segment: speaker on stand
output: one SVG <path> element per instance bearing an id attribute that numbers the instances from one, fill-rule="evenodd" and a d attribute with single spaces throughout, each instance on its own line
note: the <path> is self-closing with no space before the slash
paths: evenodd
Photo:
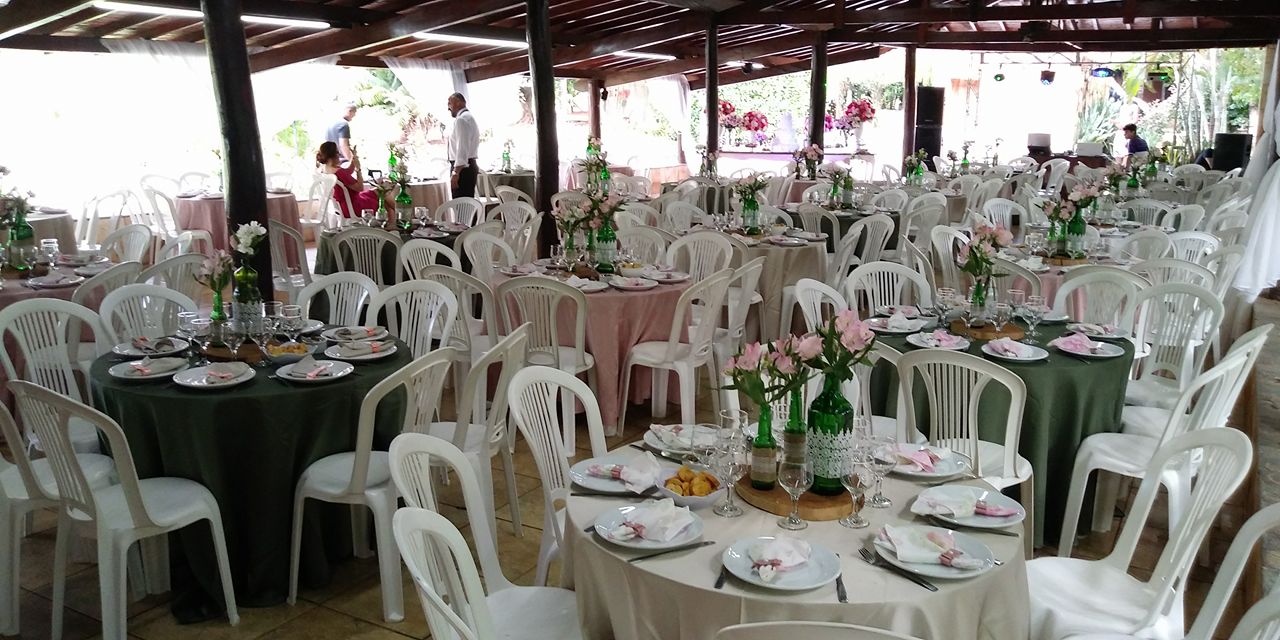
<path id="1" fill-rule="evenodd" d="M 943 87 L 934 87 L 918 86 L 917 91 L 917 103 L 915 129 L 915 149 L 925 149 L 928 156 L 928 165 L 932 170 L 937 171 L 937 167 L 933 166 L 933 157 L 941 155 L 944 91 Z"/>

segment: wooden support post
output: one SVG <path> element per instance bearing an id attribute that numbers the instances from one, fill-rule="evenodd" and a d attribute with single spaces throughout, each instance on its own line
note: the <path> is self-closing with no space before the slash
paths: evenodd
<path id="1" fill-rule="evenodd" d="M 592 79 L 588 81 L 589 90 L 590 95 L 588 103 L 588 115 L 589 131 L 590 135 L 601 139 L 601 117 L 602 103 L 601 92 L 603 88 L 603 82 L 598 79 Z"/>
<path id="2" fill-rule="evenodd" d="M 904 47 L 905 57 L 904 88 L 904 106 L 903 153 L 903 157 L 915 152 L 915 127 L 917 104 L 916 57 L 917 51 L 915 46 Z"/>
<path id="3" fill-rule="evenodd" d="M 809 142 L 822 147 L 824 142 L 827 74 L 828 60 L 826 31 L 819 31 L 815 35 L 811 59 L 810 122 Z"/>
<path id="4" fill-rule="evenodd" d="M 241 0 L 201 0 L 201 6 L 204 16 L 204 30 L 223 142 L 224 203 L 229 233 L 240 225 L 255 221 L 268 228 L 264 163 L 256 114 L 242 14 Z M 264 300 L 273 300 L 273 278 L 269 236 L 262 238 L 249 262 L 258 274 L 258 285 Z"/>
<path id="5" fill-rule="evenodd" d="M 719 152 L 719 98 L 718 94 L 719 80 L 718 71 L 719 67 L 718 56 L 718 27 L 716 14 L 709 14 L 704 57 L 705 63 L 706 120 L 707 124 L 706 147 L 708 153 Z"/>
<path id="6" fill-rule="evenodd" d="M 559 189 L 559 157 L 556 124 L 554 78 L 548 0 L 527 0 L 527 41 L 529 45 L 529 64 L 531 79 L 534 117 L 537 139 L 537 157 L 535 167 L 535 205 L 544 215 L 540 233 L 540 254 L 546 255 L 548 247 L 558 243 L 555 221 L 551 214 L 551 198 Z"/>

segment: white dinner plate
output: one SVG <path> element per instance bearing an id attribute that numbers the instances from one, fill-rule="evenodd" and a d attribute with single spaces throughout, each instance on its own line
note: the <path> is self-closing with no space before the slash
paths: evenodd
<path id="1" fill-rule="evenodd" d="M 109 262 L 100 262 L 74 268 L 72 273 L 87 278 L 97 275 L 116 265 L 108 261 Z"/>
<path id="2" fill-rule="evenodd" d="M 604 282 L 596 281 L 588 281 L 576 287 L 580 291 L 585 294 L 596 293 L 610 289 L 610 285 Z"/>
<path id="3" fill-rule="evenodd" d="M 726 548 L 722 555 L 722 563 L 734 576 L 748 583 L 769 589 L 785 591 L 801 591 L 815 589 L 830 583 L 841 575 L 840 559 L 831 551 L 810 541 L 810 557 L 805 563 L 784 572 L 777 573 L 775 579 L 769 582 L 762 581 L 753 567 L 753 562 L 749 552 L 752 547 L 759 544 L 766 544 L 774 540 L 773 536 L 741 539 Z"/>
<path id="4" fill-rule="evenodd" d="M 170 369 L 165 371 L 143 375 L 138 375 L 129 373 L 134 363 L 132 361 L 116 364 L 108 369 L 108 373 L 114 378 L 133 381 L 142 381 L 171 378 L 177 373 L 190 368 L 190 363 L 184 364 L 176 369 Z"/>
<path id="5" fill-rule="evenodd" d="M 1117 327 L 1113 331 L 1104 333 L 1093 330 L 1080 323 L 1069 323 L 1066 328 L 1070 331 L 1081 333 L 1091 338 L 1102 340 L 1118 340 L 1128 338 L 1129 332 Z"/>
<path id="6" fill-rule="evenodd" d="M 174 345 L 170 348 L 149 353 L 140 350 L 136 348 L 129 342 L 121 343 L 116 345 L 112 348 L 112 352 L 118 355 L 131 358 L 156 357 L 164 357 L 180 353 L 190 346 L 188 342 L 179 338 L 169 338 Z"/>
<path id="7" fill-rule="evenodd" d="M 651 271 L 646 273 L 644 277 L 658 282 L 667 284 L 687 281 L 692 277 L 688 273 L 676 271 Z"/>
<path id="8" fill-rule="evenodd" d="M 48 275 L 30 278 L 25 282 L 33 288 L 43 288 L 47 289 L 56 288 L 64 288 L 75 287 L 84 282 L 85 277 L 77 275 L 68 275 L 60 273 L 57 273 Z"/>
<path id="9" fill-rule="evenodd" d="M 632 278 L 614 277 L 609 279 L 609 285 L 617 289 L 627 291 L 646 291 L 654 288 L 658 286 L 658 282 L 644 278 Z"/>
<path id="10" fill-rule="evenodd" d="M 305 321 L 304 328 L 299 332 L 302 334 L 309 334 L 314 333 L 323 329 L 325 325 L 322 321 L 313 319 L 308 319 Z"/>
<path id="11" fill-rule="evenodd" d="M 108 258 L 95 252 L 87 253 L 65 253 L 60 255 L 57 261 L 59 266 L 64 266 L 81 267 L 92 264 L 103 263 L 110 263 Z"/>
<path id="12" fill-rule="evenodd" d="M 805 240 L 783 236 L 769 237 L 768 242 L 777 246 L 786 247 L 796 247 L 807 246 L 808 242 Z"/>
<path id="13" fill-rule="evenodd" d="M 899 463 L 893 468 L 893 473 L 907 477 L 925 480 L 941 480 L 954 477 L 967 472 L 970 466 L 968 457 L 943 447 L 928 446 L 929 449 L 939 455 L 940 459 L 934 463 L 934 471 L 930 472 L 916 469 L 909 463 Z"/>
<path id="14" fill-rule="evenodd" d="M 1049 313 L 1041 320 L 1041 324 L 1061 324 L 1069 321 L 1070 317 L 1065 312 L 1053 311 Z"/>
<path id="15" fill-rule="evenodd" d="M 900 561 L 890 543 L 877 538 L 874 544 L 876 552 L 888 562 L 905 570 L 924 577 L 944 579 L 960 579 L 976 577 L 994 568 L 994 554 L 988 546 L 970 536 L 953 530 L 952 534 L 956 545 L 965 555 L 985 561 L 984 567 L 975 569 L 960 569 L 939 564 L 923 563 L 909 563 Z M 917 525 L 902 525 L 907 527 L 931 531 L 946 532 L 945 528 Z"/>
<path id="16" fill-rule="evenodd" d="M 317 364 L 327 364 L 329 375 L 309 378 L 304 375 L 295 374 L 293 370 L 297 363 L 286 364 L 276 370 L 276 376 L 303 384 L 320 384 L 334 381 L 350 374 L 355 370 L 355 366 L 347 362 L 328 360 L 320 360 Z"/>
<path id="17" fill-rule="evenodd" d="M 955 346 L 947 347 L 940 346 L 933 338 L 931 332 L 921 332 L 908 335 L 906 339 L 908 343 L 921 348 L 933 348 L 958 351 L 963 351 L 968 349 L 970 345 L 970 341 L 960 336 L 959 341 Z"/>
<path id="18" fill-rule="evenodd" d="M 975 514 L 967 517 L 959 517 L 949 514 L 933 514 L 936 518 L 956 525 L 974 528 L 986 528 L 995 529 L 1007 527 L 1020 523 L 1025 519 L 1026 513 L 1021 504 L 997 491 L 981 487 L 966 485 L 941 485 L 924 489 L 915 499 L 919 500 L 927 496 L 937 498 L 971 496 L 977 501 L 982 501 L 992 506 L 1017 510 L 1016 514 L 1008 516 L 988 516 Z"/>
<path id="19" fill-rule="evenodd" d="M 876 308 L 876 315 L 888 317 L 896 313 L 901 312 L 904 317 L 908 319 L 915 319 L 921 315 L 919 307 L 914 305 L 896 305 L 898 306 L 889 305 Z"/>
<path id="20" fill-rule="evenodd" d="M 362 327 L 367 329 L 371 328 L 375 331 L 371 334 L 354 338 L 339 337 L 336 333 L 340 330 L 346 328 L 353 329 L 358 327 L 337 327 L 326 330 L 322 332 L 321 336 L 326 339 L 332 342 L 349 342 L 372 341 L 381 340 L 387 337 L 390 333 L 383 327 Z"/>
<path id="21" fill-rule="evenodd" d="M 1071 351 L 1067 351 L 1055 346 L 1061 352 L 1073 356 L 1090 359 L 1108 359 L 1121 356 L 1125 353 L 1123 348 L 1117 345 L 1105 342 L 1097 342 L 1098 347 L 1092 352 L 1079 353 Z"/>
<path id="22" fill-rule="evenodd" d="M 668 445 L 651 430 L 646 430 L 643 437 L 643 441 L 655 449 L 663 452 L 675 454 L 681 454 L 688 453 L 692 444 L 692 436 L 689 441 L 690 445 L 684 445 L 683 441 L 677 440 L 678 444 L 674 445 Z M 709 437 L 709 443 L 715 444 L 716 430 L 709 427 L 699 427 L 696 425 L 685 425 L 686 427 L 692 426 L 697 437 L 705 440 Z"/>
<path id="23" fill-rule="evenodd" d="M 206 378 L 208 367 L 197 367 L 184 370 L 172 375 L 173 381 L 181 386 L 198 389 L 215 389 L 232 387 L 253 379 L 256 374 L 255 370 L 250 368 L 239 376 L 225 381 L 208 382 Z"/>
<path id="24" fill-rule="evenodd" d="M 590 475 L 587 470 L 591 465 L 598 464 L 604 465 L 617 464 L 625 464 L 635 456 L 629 454 L 621 453 L 614 453 L 603 456 L 580 461 L 570 467 L 570 475 L 573 483 L 590 490 L 607 493 L 627 494 L 632 493 L 620 479 L 606 478 Z"/>
<path id="25" fill-rule="evenodd" d="M 414 238 L 423 239 L 437 239 L 449 237 L 449 234 L 442 231 L 431 229 L 420 229 L 415 231 L 410 235 Z"/>
<path id="26" fill-rule="evenodd" d="M 516 267 L 503 267 L 497 270 L 503 275 L 510 277 L 516 277 L 535 274 L 543 272 L 542 268 L 538 267 L 530 271 L 522 270 Z"/>
<path id="27" fill-rule="evenodd" d="M 785 234 L 789 237 L 804 240 L 810 242 L 822 241 L 827 239 L 827 234 L 819 232 L 811 232 L 800 230 L 788 230 Z"/>
<path id="28" fill-rule="evenodd" d="M 375 352 L 354 356 L 345 356 L 341 354 L 339 345 L 333 345 L 324 350 L 323 354 L 329 358 L 353 362 L 372 361 L 382 359 L 394 354 L 397 350 L 397 346 L 393 344 L 386 351 Z"/>
<path id="29" fill-rule="evenodd" d="M 607 534 L 623 523 L 627 514 L 645 505 L 637 505 L 633 504 L 612 508 L 605 511 L 598 516 L 594 524 L 596 534 L 602 539 L 619 546 L 642 550 L 658 550 L 681 546 L 700 540 L 704 529 L 704 524 L 702 520 L 697 514 L 690 511 L 692 519 L 688 526 L 670 540 L 666 541 L 649 540 L 638 537 L 624 541 L 611 538 Z"/>
<path id="30" fill-rule="evenodd" d="M 1014 356 L 1003 354 L 990 347 L 988 343 L 984 343 L 981 348 L 982 352 L 994 358 L 1014 362 L 1033 362 L 1047 359 L 1049 355 L 1048 351 L 1038 346 L 1024 344 L 1023 346 L 1031 352 L 1023 357 Z"/>
<path id="31" fill-rule="evenodd" d="M 889 329 L 888 324 L 889 318 L 871 318 L 865 322 L 874 332 L 890 335 L 903 335 L 917 332 L 925 326 L 926 321 L 921 319 L 913 319 L 908 321 L 910 326 L 904 329 Z"/>

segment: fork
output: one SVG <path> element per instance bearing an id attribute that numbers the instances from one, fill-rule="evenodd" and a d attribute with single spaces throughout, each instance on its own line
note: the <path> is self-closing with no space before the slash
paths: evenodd
<path id="1" fill-rule="evenodd" d="M 873 566 L 887 570 L 913 582 L 920 586 L 932 591 L 936 592 L 938 588 L 926 580 L 918 576 L 895 565 L 886 562 L 865 548 L 858 550 L 864 561 Z"/>

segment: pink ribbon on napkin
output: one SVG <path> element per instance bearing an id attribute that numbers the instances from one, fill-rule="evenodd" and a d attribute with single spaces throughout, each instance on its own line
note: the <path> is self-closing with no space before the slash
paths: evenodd
<path id="1" fill-rule="evenodd" d="M 206 372 L 206 376 L 221 380 L 229 380 L 235 377 L 235 373 L 216 371 L 212 369 L 208 369 Z"/>
<path id="2" fill-rule="evenodd" d="M 1089 337 L 1081 333 L 1072 333 L 1070 335 L 1058 338 L 1050 342 L 1050 345 L 1071 353 L 1080 354 L 1088 354 L 1093 352 L 1099 345 L 1091 340 Z"/>
<path id="3" fill-rule="evenodd" d="M 593 464 L 588 466 L 587 471 L 589 475 L 603 478 L 620 479 L 625 465 L 609 464 Z"/>
<path id="4" fill-rule="evenodd" d="M 327 363 L 316 363 L 316 366 L 311 371 L 306 374 L 306 378 L 313 380 L 328 371 L 331 365 Z"/>
<path id="5" fill-rule="evenodd" d="M 942 458 L 927 448 L 916 445 L 899 445 L 897 449 L 897 455 L 902 459 L 906 460 L 908 464 L 913 464 L 918 470 L 926 472 L 934 472 L 935 464 Z"/>
<path id="6" fill-rule="evenodd" d="M 979 515 L 991 517 L 1006 517 L 1015 515 L 1019 512 L 1017 509 L 992 505 L 982 500 L 975 502 L 975 513 Z"/>
<path id="7" fill-rule="evenodd" d="M 148 375 L 152 372 L 151 368 L 144 365 L 140 362 L 133 362 L 129 364 L 138 374 L 143 375 Z"/>

